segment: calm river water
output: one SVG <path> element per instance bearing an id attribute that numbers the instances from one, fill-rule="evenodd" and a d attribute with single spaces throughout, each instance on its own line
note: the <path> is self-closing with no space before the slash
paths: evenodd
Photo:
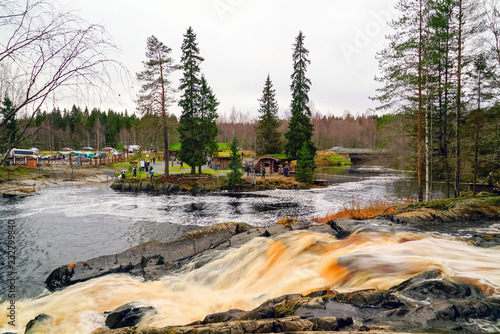
<path id="1" fill-rule="evenodd" d="M 321 176 L 331 182 L 327 188 L 308 190 L 278 190 L 253 193 L 233 194 L 228 193 L 198 196 L 183 195 L 161 196 L 115 192 L 106 185 L 75 187 L 71 186 L 43 189 L 33 196 L 22 199 L 0 199 L 0 210 L 2 266 L 2 283 L 0 294 L 4 300 L 7 291 L 6 276 L 7 227 L 9 219 L 15 230 L 16 264 L 18 297 L 34 297 L 43 292 L 45 279 L 52 270 L 62 265 L 103 255 L 116 253 L 149 240 L 176 240 L 183 232 L 221 222 L 243 222 L 256 226 L 267 226 L 286 216 L 302 219 L 325 216 L 354 201 L 361 204 L 378 198 L 415 196 L 409 179 L 388 170 L 362 168 Z"/>

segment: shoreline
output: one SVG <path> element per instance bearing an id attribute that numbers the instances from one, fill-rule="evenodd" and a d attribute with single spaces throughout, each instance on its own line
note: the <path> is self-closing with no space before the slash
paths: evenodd
<path id="1" fill-rule="evenodd" d="M 117 171 L 107 168 L 76 168 L 72 169 L 68 168 L 52 167 L 27 167 L 22 169 L 22 173 L 15 173 L 13 168 L 10 172 L 5 172 L 0 183 L 0 197 L 22 197 L 34 195 L 39 191 L 45 188 L 68 187 L 75 186 L 79 187 L 86 186 L 109 185 L 117 178 L 113 174 Z"/>
<path id="2" fill-rule="evenodd" d="M 133 192 L 142 192 L 156 194 L 184 194 L 188 193 L 197 194 L 221 192 L 225 191 L 244 192 L 280 189 L 301 189 L 320 188 L 320 186 L 310 185 L 295 181 L 293 177 L 286 178 L 281 175 L 270 175 L 263 179 L 259 176 L 254 179 L 256 184 L 252 184 L 252 176 L 242 176 L 244 183 L 241 187 L 234 189 L 225 189 L 223 183 L 226 175 L 217 176 L 206 174 L 200 175 L 178 174 L 171 174 L 168 180 L 164 180 L 164 175 L 157 175 L 153 181 L 147 178 L 130 178 L 122 179 L 115 175 L 120 169 L 96 167 L 80 167 L 76 168 L 56 167 L 23 167 L 22 172 L 17 172 L 11 166 L 6 172 L 4 168 L 0 184 L 0 197 L 24 197 L 34 195 L 42 189 L 47 188 L 75 186 L 80 187 L 85 186 L 108 185 L 116 191 Z"/>

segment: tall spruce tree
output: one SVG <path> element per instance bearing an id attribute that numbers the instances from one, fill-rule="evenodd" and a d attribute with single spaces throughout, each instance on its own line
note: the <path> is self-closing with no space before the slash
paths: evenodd
<path id="1" fill-rule="evenodd" d="M 310 89 L 311 81 L 306 76 L 307 67 L 310 63 L 308 56 L 309 51 L 304 46 L 304 36 L 302 32 L 299 32 L 294 45 L 293 57 L 293 69 L 291 89 L 292 94 L 291 111 L 292 115 L 289 124 L 289 129 L 285 136 L 286 140 L 285 147 L 285 151 L 288 156 L 294 159 L 298 159 L 298 153 L 305 144 L 313 156 L 316 154 L 316 147 L 312 141 L 313 127 L 311 120 L 311 112 L 308 106 L 309 99 L 308 94 Z"/>
<path id="2" fill-rule="evenodd" d="M 169 151 L 168 117 L 167 110 L 168 106 L 174 101 L 170 94 L 174 91 L 168 78 L 171 73 L 177 69 L 173 59 L 170 57 L 171 49 L 158 40 L 154 35 L 147 39 L 146 56 L 148 60 L 143 62 L 145 69 L 141 72 L 137 73 L 137 79 L 143 83 L 138 99 L 138 109 L 145 115 L 157 116 L 161 117 L 161 127 L 163 131 L 165 166 L 165 176 L 169 175 L 169 163 L 170 158 Z"/>
<path id="3" fill-rule="evenodd" d="M 180 85 L 179 90 L 183 92 L 178 104 L 182 109 L 182 113 L 179 124 L 179 130 L 181 146 L 179 153 L 179 158 L 184 162 L 191 166 L 191 174 L 195 174 L 196 170 L 196 166 L 200 166 L 204 164 L 204 144 L 203 131 L 199 131 L 201 127 L 200 108 L 201 84 L 200 71 L 200 63 L 204 60 L 199 54 L 199 49 L 196 40 L 196 35 L 190 26 L 184 36 L 182 47 L 181 68 L 183 71 L 183 76 L 180 80 Z"/>
<path id="4" fill-rule="evenodd" d="M 264 85 L 262 98 L 259 99 L 260 105 L 259 113 L 260 113 L 256 131 L 257 138 L 256 139 L 256 149 L 257 155 L 274 154 L 282 152 L 282 144 L 281 135 L 278 129 L 279 125 L 278 112 L 279 111 L 272 82 L 269 75 L 268 75 Z"/>
<path id="5" fill-rule="evenodd" d="M 210 87 L 202 74 L 200 86 L 200 97 L 199 101 L 200 119 L 199 123 L 200 127 L 198 131 L 200 131 L 202 136 L 203 156 L 211 155 L 217 151 L 218 149 L 216 138 L 218 134 L 218 127 L 216 121 L 218 117 L 217 110 L 219 103 Z M 199 165 L 199 174 L 202 174 L 201 165 Z"/>

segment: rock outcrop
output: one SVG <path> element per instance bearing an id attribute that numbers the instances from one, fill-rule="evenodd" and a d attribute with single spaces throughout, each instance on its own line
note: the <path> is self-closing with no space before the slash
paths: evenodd
<path id="1" fill-rule="evenodd" d="M 149 306 L 144 305 L 137 302 L 132 302 L 124 305 L 116 309 L 108 314 L 105 321 L 106 326 L 112 329 L 135 326 L 140 322 L 143 317 L 150 313 L 154 312 L 154 308 Z"/>
<path id="2" fill-rule="evenodd" d="M 172 242 L 152 241 L 136 246 L 118 254 L 101 256 L 85 261 L 80 261 L 73 264 L 64 265 L 52 271 L 45 282 L 48 289 L 52 291 L 94 278 L 115 273 L 129 273 L 130 275 L 143 277 L 147 280 L 156 280 L 192 261 L 196 260 L 195 255 L 212 250 L 229 248 L 242 245 L 256 236 L 268 236 L 294 229 L 304 229 L 309 228 L 314 231 L 334 232 L 329 226 L 312 226 L 295 221 L 291 226 L 277 225 L 266 228 L 254 228 L 247 224 L 235 223 L 223 223 L 214 225 L 184 234 L 177 240 Z M 203 259 L 196 261 L 198 267 L 204 265 Z"/>
<path id="3" fill-rule="evenodd" d="M 107 331 L 106 334 L 129 333 L 151 334 L 156 333 L 205 333 L 209 334 L 222 333 L 273 333 L 327 331 L 351 331 L 390 332 L 416 332 L 465 333 L 493 332 L 500 317 L 500 299 L 484 296 L 478 288 L 465 282 L 451 282 L 442 278 L 439 271 L 431 271 L 416 276 L 387 290 L 367 290 L 344 293 L 324 290 L 314 292 L 306 296 L 296 294 L 270 299 L 251 311 L 233 310 L 226 312 L 209 315 L 203 320 L 184 326 L 165 327 L 161 329 L 147 328 L 129 328 L 125 331 Z"/>

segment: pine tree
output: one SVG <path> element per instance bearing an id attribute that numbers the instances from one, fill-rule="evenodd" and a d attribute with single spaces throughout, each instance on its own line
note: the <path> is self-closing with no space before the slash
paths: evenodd
<path id="1" fill-rule="evenodd" d="M 314 155 L 312 155 L 312 151 L 308 144 L 304 143 L 301 149 L 298 154 L 297 167 L 297 171 L 296 180 L 301 182 L 312 183 L 314 180 Z"/>
<path id="2" fill-rule="evenodd" d="M 285 136 L 286 140 L 285 149 L 287 155 L 294 159 L 298 159 L 298 153 L 305 144 L 311 151 L 311 155 L 315 156 L 316 148 L 312 141 L 313 127 L 311 123 L 311 112 L 308 106 L 309 99 L 308 94 L 310 89 L 311 81 L 305 76 L 307 67 L 310 63 L 308 56 L 309 51 L 304 46 L 304 35 L 300 31 L 294 44 L 293 61 L 293 66 L 292 83 L 290 87 L 292 92 L 291 113 L 292 114 L 289 125 L 289 129 Z"/>
<path id="3" fill-rule="evenodd" d="M 218 117 L 217 110 L 219 103 L 212 90 L 209 86 L 203 74 L 201 78 L 200 97 L 199 105 L 200 115 L 200 131 L 202 135 L 203 151 L 203 156 L 211 155 L 217 151 L 218 147 L 216 139 L 218 132 L 218 127 L 216 121 Z M 199 172 L 201 175 L 201 165 L 199 165 Z"/>
<path id="4" fill-rule="evenodd" d="M 272 82 L 269 75 L 268 75 L 264 85 L 262 98 L 258 100 L 260 103 L 260 107 L 259 111 L 260 115 L 256 131 L 257 138 L 256 139 L 256 149 L 257 155 L 274 154 L 281 153 L 282 149 L 281 135 L 278 130 L 279 125 L 278 112 L 279 111 Z"/>
<path id="5" fill-rule="evenodd" d="M 179 154 L 179 158 L 184 162 L 191 166 L 191 174 L 195 174 L 196 166 L 201 166 L 205 160 L 203 154 L 204 148 L 202 131 L 200 131 L 201 126 L 200 109 L 201 81 L 199 76 L 200 70 L 200 64 L 204 59 L 199 54 L 199 49 L 196 40 L 196 35 L 190 26 L 184 36 L 182 47 L 181 68 L 183 71 L 183 76 L 180 80 L 180 85 L 179 90 L 183 92 L 178 104 L 182 109 L 182 113 L 179 124 L 179 130 L 181 146 Z"/>
<path id="6" fill-rule="evenodd" d="M 242 177 L 243 173 L 239 171 L 242 170 L 242 163 L 240 154 L 238 150 L 238 142 L 235 135 L 234 137 L 231 146 L 230 161 L 228 166 L 231 171 L 226 182 L 226 187 L 230 189 L 234 189 L 240 186 L 243 182 Z"/>
<path id="7" fill-rule="evenodd" d="M 145 115 L 161 116 L 161 126 L 163 130 L 165 165 L 165 175 L 169 176 L 169 164 L 170 156 L 169 154 L 168 121 L 167 107 L 173 102 L 173 98 L 169 94 L 174 93 L 168 76 L 177 69 L 173 59 L 170 57 L 171 49 L 158 40 L 154 35 L 147 39 L 146 56 L 148 60 L 143 62 L 145 69 L 141 72 L 137 73 L 137 79 L 143 83 L 138 100 L 138 109 Z"/>

